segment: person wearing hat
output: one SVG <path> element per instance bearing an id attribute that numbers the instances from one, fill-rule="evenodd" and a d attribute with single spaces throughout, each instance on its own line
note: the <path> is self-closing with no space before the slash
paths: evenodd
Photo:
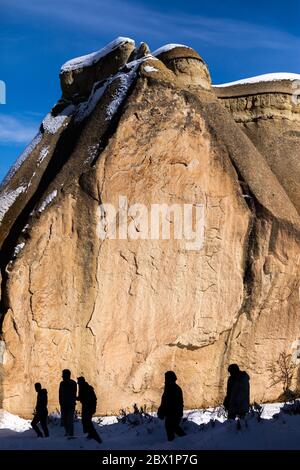
<path id="1" fill-rule="evenodd" d="M 180 422 L 183 415 L 183 396 L 181 388 L 175 383 L 177 379 L 176 374 L 172 371 L 167 371 L 165 374 L 165 384 L 164 391 L 162 397 L 161 404 L 158 410 L 158 417 L 161 419 L 165 419 L 165 427 L 168 439 L 170 441 L 174 440 L 176 434 L 181 437 L 186 435 L 182 428 L 180 426 Z"/>
<path id="2" fill-rule="evenodd" d="M 82 406 L 82 420 L 83 432 L 88 434 L 87 438 L 96 440 L 100 444 L 102 441 L 93 424 L 92 419 L 93 414 L 96 412 L 97 398 L 94 389 L 91 385 L 86 382 L 85 378 L 81 376 L 77 378 L 79 392 L 77 400 L 81 402 Z"/>

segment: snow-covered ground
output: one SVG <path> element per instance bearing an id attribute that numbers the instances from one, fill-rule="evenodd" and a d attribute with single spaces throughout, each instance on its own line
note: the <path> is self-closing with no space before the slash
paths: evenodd
<path id="1" fill-rule="evenodd" d="M 64 431 L 57 416 L 51 416 L 49 427 L 50 438 L 37 438 L 30 425 L 30 421 L 20 418 L 4 411 L 0 412 L 0 450 L 101 450 L 210 450 L 237 449 L 249 450 L 300 449 L 300 415 L 292 415 L 285 413 L 281 410 L 283 404 L 269 404 L 264 406 L 260 422 L 257 415 L 249 415 L 239 431 L 236 422 L 226 420 L 224 416 L 216 411 L 206 410 L 186 411 L 183 423 L 183 427 L 187 435 L 185 437 L 177 438 L 172 442 L 167 441 L 164 428 L 164 422 L 153 416 L 144 416 L 131 414 L 124 423 L 114 417 L 95 418 L 95 425 L 103 440 L 102 444 L 89 440 L 83 435 L 80 420 L 75 423 L 75 439 L 70 440 L 64 437 Z"/>

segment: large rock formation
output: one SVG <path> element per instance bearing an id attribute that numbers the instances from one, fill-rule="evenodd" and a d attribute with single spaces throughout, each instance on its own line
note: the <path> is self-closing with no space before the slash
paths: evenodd
<path id="1" fill-rule="evenodd" d="M 274 400 L 281 392 L 281 383 L 271 388 L 272 380 L 266 369 L 277 361 L 280 353 L 292 354 L 295 361 L 300 333 L 299 288 L 300 257 L 299 154 L 299 106 L 291 98 L 291 80 L 212 87 L 207 66 L 199 55 L 187 46 L 169 45 L 151 54 L 145 43 L 135 49 L 132 39 L 120 38 L 103 50 L 67 63 L 60 74 L 63 96 L 43 122 L 38 135 L 3 182 L 0 195 L 1 297 L 1 403 L 6 410 L 26 416 L 31 414 L 34 403 L 33 382 L 40 381 L 48 390 L 51 411 L 57 407 L 57 394 L 62 368 L 70 368 L 74 376 L 83 375 L 97 389 L 99 413 L 114 413 L 135 403 L 157 406 L 162 391 L 164 370 L 174 369 L 184 390 L 186 408 L 211 405 L 222 401 L 228 364 L 235 361 L 250 373 L 252 400 Z M 124 207 L 119 207 L 120 197 L 123 204 L 126 196 L 129 207 L 138 202 L 152 211 L 152 204 L 204 206 L 204 246 L 189 249 L 184 238 L 159 239 L 146 237 L 133 212 L 126 219 L 132 237 L 114 239 L 99 237 L 100 203 L 111 203 L 124 217 Z M 175 217 L 166 212 L 164 220 L 170 228 L 175 225 Z"/>

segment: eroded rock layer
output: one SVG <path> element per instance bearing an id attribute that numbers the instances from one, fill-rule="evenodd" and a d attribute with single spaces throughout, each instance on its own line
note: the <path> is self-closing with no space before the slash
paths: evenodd
<path id="1" fill-rule="evenodd" d="M 215 92 L 230 113 L 259 150 L 265 157 L 270 167 L 289 196 L 300 214 L 300 98 L 300 80 L 283 80 L 221 87 L 216 87 Z"/>

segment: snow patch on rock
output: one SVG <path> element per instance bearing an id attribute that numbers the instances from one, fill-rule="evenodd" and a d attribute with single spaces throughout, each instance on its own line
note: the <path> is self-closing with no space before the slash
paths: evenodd
<path id="1" fill-rule="evenodd" d="M 152 66 L 147 65 L 144 67 L 144 71 L 148 73 L 154 72 L 158 72 L 159 70 Z"/>
<path id="2" fill-rule="evenodd" d="M 42 149 L 40 153 L 39 157 L 37 161 L 37 164 L 40 165 L 47 156 L 48 155 L 50 146 L 47 146 L 43 148 Z"/>
<path id="3" fill-rule="evenodd" d="M 122 72 L 118 73 L 113 79 L 112 81 L 119 79 L 120 82 L 118 88 L 112 97 L 112 102 L 108 105 L 106 115 L 106 120 L 110 120 L 116 112 L 119 107 L 124 100 L 133 81 L 136 74 L 136 71 L 140 63 L 139 61 L 136 61 L 136 64 L 131 68 L 130 72 L 126 73 Z"/>
<path id="4" fill-rule="evenodd" d="M 100 86 L 100 82 L 95 83 L 91 93 L 89 99 L 78 106 L 75 118 L 75 122 L 80 122 L 89 116 L 95 108 L 110 84 L 117 80 L 121 81 L 111 100 L 107 108 L 106 115 L 106 120 L 110 120 L 113 116 L 124 99 L 133 80 L 137 69 L 140 64 L 144 59 L 140 59 L 126 65 L 126 67 L 130 72 L 119 72 L 115 75 L 109 78 Z"/>
<path id="5" fill-rule="evenodd" d="M 148 54 L 139 59 L 132 60 L 132 61 L 125 64 L 126 69 L 132 69 L 133 67 L 137 68 L 137 66 L 141 64 L 150 59 L 150 60 L 154 61 L 153 60 L 157 61 L 160 59 L 158 59 L 151 54 Z"/>
<path id="6" fill-rule="evenodd" d="M 247 78 L 227 83 L 222 84 L 214 85 L 214 87 L 226 87 L 243 84 L 251 84 L 263 82 L 269 82 L 283 80 L 287 80 L 291 81 L 300 80 L 300 74 L 290 73 L 267 73 L 269 74 L 265 74 L 257 76 Z"/>
<path id="7" fill-rule="evenodd" d="M 22 230 L 22 233 L 26 233 L 26 232 L 29 228 L 29 224 L 26 224 Z"/>
<path id="8" fill-rule="evenodd" d="M 66 119 L 73 113 L 75 109 L 74 105 L 68 105 L 62 112 L 56 116 L 52 116 L 51 112 L 47 114 L 42 123 L 44 130 L 49 134 L 55 134 L 63 125 Z"/>
<path id="9" fill-rule="evenodd" d="M 21 186 L 17 188 L 18 189 L 4 191 L 0 197 L 0 224 L 8 211 L 17 199 L 19 195 L 25 192 L 27 188 L 25 186 Z"/>
<path id="10" fill-rule="evenodd" d="M 96 145 L 92 145 L 88 146 L 87 151 L 89 156 L 85 161 L 84 163 L 88 163 L 89 162 L 95 158 L 98 152 L 99 148 L 99 144 L 94 144 Z"/>
<path id="11" fill-rule="evenodd" d="M 22 251 L 25 246 L 25 243 L 23 242 L 19 244 L 15 247 L 13 255 L 15 257 Z"/>
<path id="12" fill-rule="evenodd" d="M 157 56 L 163 53 L 178 47 L 183 47 L 188 49 L 192 49 L 192 48 L 186 45 L 180 44 L 174 44 L 170 43 L 172 44 L 167 44 L 159 48 L 152 53 L 154 55 L 152 56 Z"/>
<path id="13" fill-rule="evenodd" d="M 118 78 L 120 82 L 118 88 L 112 97 L 112 101 L 110 103 L 107 108 L 106 115 L 106 120 L 110 120 L 116 112 L 120 105 L 123 101 L 132 82 L 134 73 L 132 72 L 136 69 L 132 69 L 134 70 L 126 74 L 124 73 L 117 74 L 115 77 L 115 81 Z"/>
<path id="14" fill-rule="evenodd" d="M 96 82 L 93 87 L 92 91 L 88 100 L 84 102 L 79 104 L 76 114 L 75 118 L 75 122 L 80 122 L 89 116 L 95 108 L 105 91 L 109 83 L 107 80 L 102 86 L 98 86 L 100 82 Z"/>
<path id="15" fill-rule="evenodd" d="M 49 194 L 41 204 L 38 209 L 38 212 L 41 213 L 42 213 L 49 204 L 56 198 L 57 194 L 57 190 L 54 190 Z"/>
<path id="16" fill-rule="evenodd" d="M 37 146 L 40 142 L 42 138 L 42 134 L 39 132 L 33 139 L 18 158 L 15 163 L 11 168 L 2 183 L 0 187 L 0 189 L 6 185 L 10 179 L 14 176 L 17 171 L 25 161 L 29 155 Z"/>

